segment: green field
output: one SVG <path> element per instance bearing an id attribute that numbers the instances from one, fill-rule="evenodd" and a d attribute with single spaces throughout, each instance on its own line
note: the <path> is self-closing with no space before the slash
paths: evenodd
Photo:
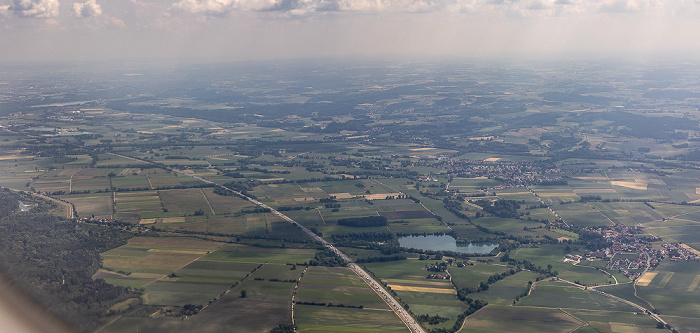
<path id="1" fill-rule="evenodd" d="M 407 329 L 401 321 L 389 308 L 384 301 L 350 270 L 346 268 L 336 268 L 310 267 L 302 279 L 298 289 L 297 302 L 308 302 L 332 304 L 337 306 L 326 306 L 297 304 L 295 315 L 296 321 L 300 332 L 347 332 L 356 331 L 371 332 L 394 331 L 406 331 Z M 358 307 L 362 305 L 362 309 L 342 307 L 337 307 L 341 304 Z"/>
<path id="2" fill-rule="evenodd" d="M 626 304 L 598 294 L 592 291 L 588 291 L 566 283 L 547 282 L 537 284 L 534 291 L 528 296 L 520 300 L 518 306 L 532 306 L 558 308 L 577 309 L 606 309 L 610 311 L 623 311 L 630 312 L 639 311 L 635 308 Z"/>
<path id="3" fill-rule="evenodd" d="M 433 315 L 438 314 L 451 320 L 437 325 L 423 325 L 429 328 L 447 328 L 452 327 L 457 317 L 466 310 L 467 306 L 456 298 L 456 292 L 448 281 L 442 280 L 425 279 L 429 272 L 425 270 L 425 266 L 435 262 L 415 260 L 406 260 L 395 262 L 366 264 L 367 268 L 391 287 L 401 299 L 409 305 L 411 310 L 417 315 Z"/>
<path id="4" fill-rule="evenodd" d="M 700 262 L 694 261 L 679 261 L 675 262 L 668 260 L 664 260 L 656 269 L 657 274 L 648 286 L 637 286 L 638 295 L 651 303 L 660 313 L 664 315 L 695 318 L 700 310 L 700 290 L 697 288 L 700 281 Z M 669 321 L 673 322 L 673 318 L 668 318 Z"/>
<path id="5" fill-rule="evenodd" d="M 529 307 L 514 307 L 490 305 L 468 318 L 465 322 L 464 327 L 460 332 L 559 332 L 571 332 L 582 324 L 574 318 L 556 309 L 548 309 Z"/>

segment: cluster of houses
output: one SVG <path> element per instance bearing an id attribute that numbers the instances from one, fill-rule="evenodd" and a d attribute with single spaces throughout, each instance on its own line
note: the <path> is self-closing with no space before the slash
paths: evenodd
<path id="1" fill-rule="evenodd" d="M 110 218 L 87 217 L 86 217 L 83 217 L 79 219 L 80 222 L 87 223 L 114 223 L 115 221 L 114 219 Z"/>
<path id="2" fill-rule="evenodd" d="M 531 162 L 492 161 L 486 160 L 484 161 L 450 158 L 448 159 L 440 159 L 441 163 L 435 167 L 447 169 L 452 176 L 468 178 L 483 177 L 502 180 L 504 184 L 498 186 L 502 188 L 524 186 L 528 184 L 538 183 L 544 181 L 553 181 L 562 180 L 558 174 L 562 171 L 559 169 L 554 169 L 549 165 L 541 163 Z"/>
<path id="3" fill-rule="evenodd" d="M 700 260 L 700 252 L 682 244 L 674 243 L 663 244 L 660 249 L 654 249 L 650 243 L 661 239 L 646 236 L 640 237 L 643 232 L 641 227 L 618 225 L 614 226 L 592 228 L 582 227 L 582 231 L 599 234 L 612 245 L 608 247 L 589 252 L 584 256 L 568 254 L 564 260 L 576 263 L 584 258 L 588 260 L 609 260 L 605 269 L 620 270 L 624 275 L 633 280 L 638 278 L 642 274 L 644 269 L 653 269 L 665 258 L 672 260 Z M 632 256 L 619 256 L 615 254 L 636 254 L 636 258 Z"/>
<path id="4" fill-rule="evenodd" d="M 672 261 L 683 260 L 696 261 L 700 260 L 700 255 L 698 255 L 700 252 L 689 247 L 685 245 L 677 243 L 668 243 L 662 245 L 662 253 L 666 256 Z"/>

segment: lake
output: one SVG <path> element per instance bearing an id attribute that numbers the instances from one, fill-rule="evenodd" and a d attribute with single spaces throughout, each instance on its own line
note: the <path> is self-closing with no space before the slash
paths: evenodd
<path id="1" fill-rule="evenodd" d="M 498 244 L 490 243 L 473 243 L 457 244 L 455 239 L 450 236 L 444 235 L 441 236 L 429 235 L 427 236 L 411 236 L 399 237 L 398 241 L 399 241 L 401 247 L 437 251 L 450 251 L 464 253 L 488 253 L 498 246 Z"/>

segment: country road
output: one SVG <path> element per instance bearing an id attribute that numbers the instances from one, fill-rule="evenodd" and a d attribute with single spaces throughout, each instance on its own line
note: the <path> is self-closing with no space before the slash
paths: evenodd
<path id="1" fill-rule="evenodd" d="M 405 324 L 411 332 L 420 333 L 426 333 L 418 323 L 403 307 L 383 286 L 361 267 L 353 262 L 349 257 L 330 243 L 325 240 L 294 220 L 262 202 L 245 195 L 238 191 L 229 188 L 220 184 L 183 171 L 172 167 L 162 166 L 168 170 L 191 177 L 206 183 L 219 186 L 263 208 L 269 209 L 271 212 L 284 220 L 296 226 L 310 237 L 335 253 L 346 262 L 349 268 L 356 274 L 373 290 L 380 296 L 399 317 Z M 148 164 L 155 164 L 155 163 L 127 156 L 113 153 L 108 154 Z"/>

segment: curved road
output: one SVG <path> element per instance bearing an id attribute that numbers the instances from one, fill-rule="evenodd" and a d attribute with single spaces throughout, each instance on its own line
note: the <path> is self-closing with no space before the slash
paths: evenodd
<path id="1" fill-rule="evenodd" d="M 163 166 L 164 168 L 177 173 L 188 176 L 206 183 L 219 186 L 263 208 L 269 209 L 272 213 L 276 215 L 299 228 L 310 237 L 334 252 L 347 263 L 348 267 L 364 281 L 373 290 L 380 296 L 399 317 L 405 324 L 411 332 L 420 333 L 426 333 L 418 323 L 388 291 L 384 289 L 382 285 L 368 274 L 363 268 L 356 264 L 345 254 L 330 243 L 325 240 L 294 220 L 262 202 L 247 196 L 240 192 L 227 187 L 220 184 L 183 171 L 171 167 Z M 155 164 L 155 163 L 144 160 L 114 153 L 108 154 L 148 164 Z"/>

